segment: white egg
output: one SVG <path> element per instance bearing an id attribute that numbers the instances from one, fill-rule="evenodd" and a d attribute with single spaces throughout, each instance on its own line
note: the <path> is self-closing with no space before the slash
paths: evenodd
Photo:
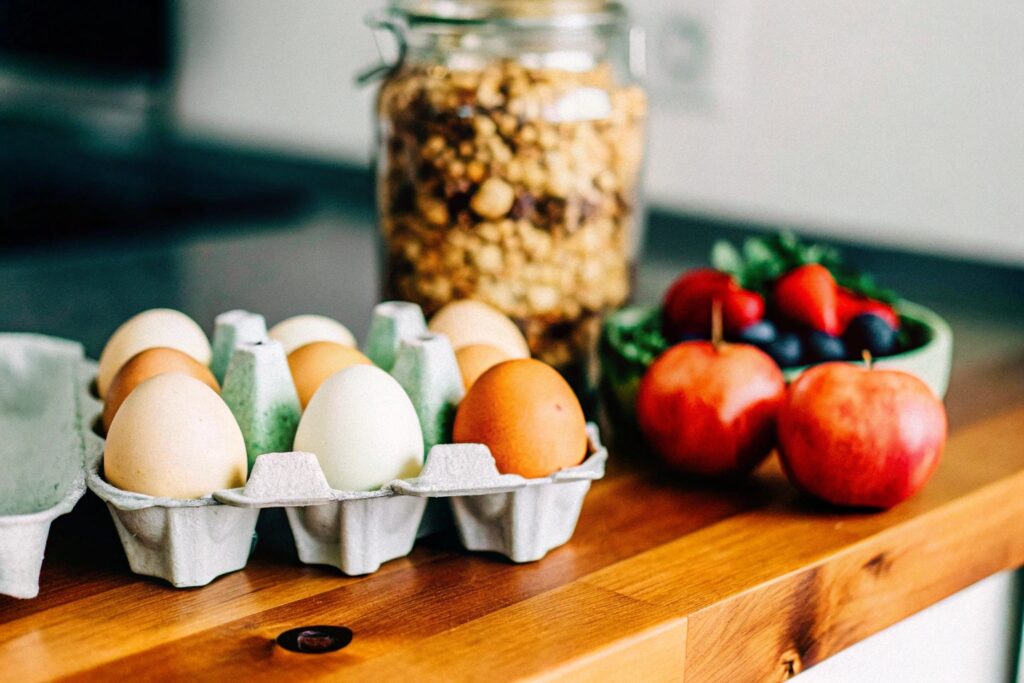
<path id="1" fill-rule="evenodd" d="M 414 477 L 420 473 L 424 458 L 423 436 L 416 412 L 409 397 L 395 379 L 376 366 L 356 365 L 345 369 L 328 378 L 315 393 L 302 416 L 295 439 L 294 450 L 311 452 L 316 455 L 327 480 L 332 487 L 343 490 L 374 490 L 394 479 Z"/>
<path id="2" fill-rule="evenodd" d="M 201 381 L 179 372 L 155 376 L 140 384 L 122 404 L 111 424 L 104 450 L 104 475 L 107 481 L 123 490 L 170 498 L 199 498 L 220 489 L 243 486 L 247 475 L 247 457 L 242 433 L 230 410 L 218 394 Z"/>
<path id="3" fill-rule="evenodd" d="M 268 336 L 281 343 L 287 356 L 294 350 L 309 343 L 320 341 L 329 341 L 356 348 L 357 343 L 354 336 L 347 327 L 330 318 L 318 315 L 307 314 L 292 317 L 282 321 L 269 330 Z"/>
<path id="4" fill-rule="evenodd" d="M 152 309 L 137 314 L 122 324 L 112 335 L 101 353 L 98 366 L 97 386 L 100 397 L 104 397 L 114 377 L 120 368 L 136 354 L 149 348 L 164 347 L 176 349 L 187 354 L 204 365 L 209 365 L 212 356 L 210 344 L 204 332 L 190 317 L 178 311 L 169 309 Z"/>

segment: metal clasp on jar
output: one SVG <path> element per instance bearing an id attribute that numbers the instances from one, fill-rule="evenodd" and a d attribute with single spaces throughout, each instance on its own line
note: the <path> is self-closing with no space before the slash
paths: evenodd
<path id="1" fill-rule="evenodd" d="M 405 59 L 408 47 L 405 35 L 408 25 L 398 16 L 385 10 L 369 13 L 364 19 L 364 23 L 371 29 L 375 44 L 380 58 L 380 62 L 365 68 L 357 74 L 356 80 L 359 85 L 364 85 L 370 82 L 389 76 L 401 67 Z M 380 39 L 382 33 L 390 34 L 394 38 L 397 53 L 392 61 L 388 61 Z"/>

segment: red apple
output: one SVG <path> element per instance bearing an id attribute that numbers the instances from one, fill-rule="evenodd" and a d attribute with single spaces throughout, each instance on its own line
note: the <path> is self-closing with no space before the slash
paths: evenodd
<path id="1" fill-rule="evenodd" d="M 915 376 L 899 371 L 866 368 L 845 363 L 826 363 L 807 370 L 791 385 L 785 402 L 779 413 L 779 447 L 781 460 L 789 478 L 795 486 L 823 500 L 840 505 L 889 508 L 921 491 L 937 466 L 946 438 L 947 424 L 944 406 L 926 384 Z"/>
<path id="2" fill-rule="evenodd" d="M 682 342 L 664 352 L 648 369 L 640 384 L 637 400 L 637 415 L 640 428 L 651 445 L 671 466 L 684 471 L 713 476 L 742 473 L 750 470 L 765 458 L 774 445 L 776 414 L 785 397 L 785 383 L 781 371 L 769 356 L 755 347 L 743 344 L 714 344 L 707 341 Z"/>

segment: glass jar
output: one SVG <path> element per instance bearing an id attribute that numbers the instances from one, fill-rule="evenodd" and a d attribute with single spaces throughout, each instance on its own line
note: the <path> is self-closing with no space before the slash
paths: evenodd
<path id="1" fill-rule="evenodd" d="M 534 356 L 560 369 L 579 391 L 592 389 L 596 379 L 595 348 L 603 312 L 623 305 L 631 294 L 634 263 L 641 235 L 638 185 L 644 148 L 647 98 L 636 82 L 636 56 L 642 49 L 621 5 L 600 0 L 525 2 L 521 0 L 449 0 L 445 2 L 397 2 L 376 21 L 398 37 L 400 57 L 380 87 L 377 103 L 379 122 L 378 183 L 379 221 L 384 240 L 384 296 L 418 302 L 429 315 L 453 299 L 476 298 L 497 307 L 520 324 Z"/>

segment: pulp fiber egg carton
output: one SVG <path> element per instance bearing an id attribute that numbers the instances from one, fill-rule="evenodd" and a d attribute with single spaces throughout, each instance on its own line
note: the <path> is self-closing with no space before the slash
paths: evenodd
<path id="1" fill-rule="evenodd" d="M 224 506 L 211 496 L 194 499 L 177 499 L 152 496 L 120 489 L 106 481 L 102 472 L 102 456 L 92 461 L 86 480 L 88 486 L 108 507 L 132 571 L 138 574 L 163 578 L 178 587 L 202 586 L 221 575 L 244 568 L 252 549 L 259 510 Z M 245 372 L 236 372 L 234 379 L 227 376 L 229 362 L 244 364 L 247 358 L 234 353 L 235 347 L 249 343 L 261 343 L 267 338 L 263 317 L 232 310 L 216 319 L 211 368 L 221 374 L 222 396 L 240 419 L 247 449 L 264 443 L 251 440 L 251 428 L 263 428 L 259 438 L 268 438 L 275 431 L 263 426 L 270 419 L 282 427 L 286 439 L 289 428 L 293 437 L 298 418 L 298 406 L 293 389 L 283 400 L 266 394 L 265 387 L 259 382 L 245 383 Z M 98 424 L 103 405 L 97 401 L 93 407 L 92 423 Z M 267 407 L 268 413 L 251 410 L 256 403 Z M 294 409 L 289 412 L 274 412 L 280 406 L 288 409 L 293 401 Z M 266 445 L 272 449 L 284 441 Z M 279 345 L 275 349 L 284 357 Z"/>
<path id="2" fill-rule="evenodd" d="M 378 367 L 390 372 L 409 394 L 421 423 L 428 456 L 418 477 L 393 481 L 374 491 L 347 491 L 330 488 L 314 454 L 290 450 L 299 418 L 299 405 L 282 346 L 266 338 L 265 320 L 259 315 L 236 310 L 217 317 L 212 366 L 225 369 L 221 394 L 242 428 L 252 470 L 245 487 L 223 490 L 198 500 L 161 499 L 119 490 L 103 480 L 98 459 L 87 478 L 90 488 L 109 504 L 133 571 L 164 578 L 177 586 L 202 586 L 221 574 L 243 568 L 246 563 L 259 509 L 284 508 L 301 562 L 330 565 L 351 576 L 375 572 L 383 562 L 407 555 L 413 547 L 431 499 L 448 499 L 460 540 L 468 550 L 499 552 L 515 562 L 536 561 L 571 538 L 590 482 L 603 476 L 607 455 L 594 424 L 588 425 L 588 456 L 582 464 L 543 478 L 530 479 L 498 472 L 488 448 L 480 444 L 445 444 L 463 388 L 455 356 L 447 337 L 429 333 L 419 306 L 404 302 L 384 302 L 375 308 L 364 352 Z"/>
<path id="3" fill-rule="evenodd" d="M 32 598 L 38 594 L 40 572 L 51 522 L 72 509 L 85 492 L 85 471 L 87 462 L 98 454 L 94 444 L 85 441 L 88 430 L 84 416 L 93 400 L 83 388 L 85 375 L 95 374 L 95 369 L 83 368 L 84 353 L 81 344 L 61 339 L 29 334 L 0 334 L 0 498 L 0 593 L 18 598 Z"/>

